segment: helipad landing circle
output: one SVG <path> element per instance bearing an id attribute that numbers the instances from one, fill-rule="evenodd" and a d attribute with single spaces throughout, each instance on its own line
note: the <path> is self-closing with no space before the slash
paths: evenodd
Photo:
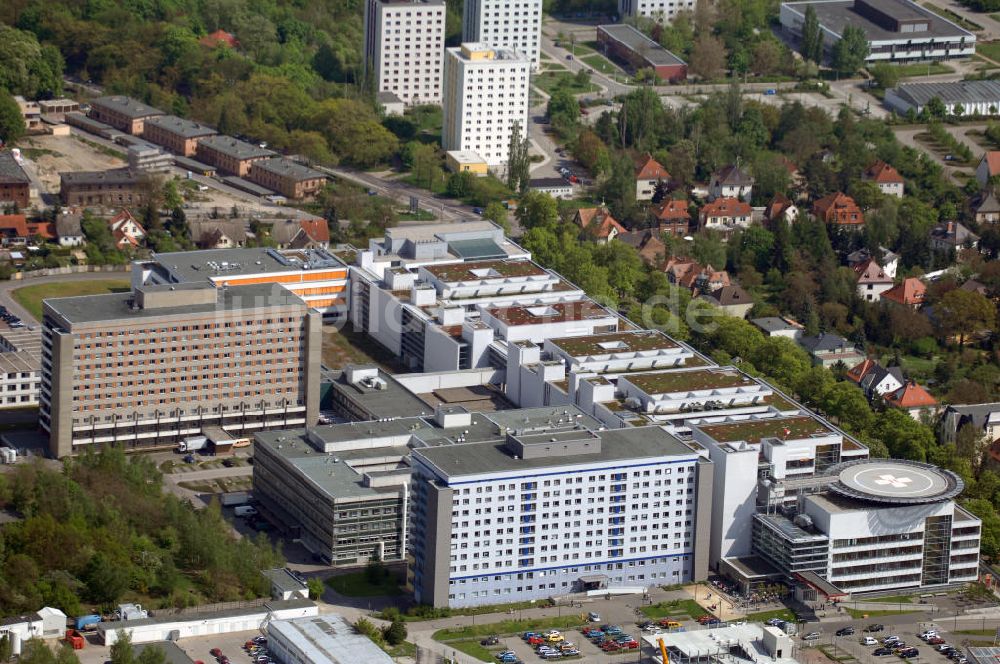
<path id="1" fill-rule="evenodd" d="M 877 502 L 904 504 L 915 504 L 938 501 L 956 496 L 962 491 L 963 482 L 955 473 L 931 465 L 903 460 L 884 459 L 880 460 L 863 460 L 844 463 L 833 468 L 830 472 L 838 478 L 830 487 L 832 491 L 853 498 Z"/>

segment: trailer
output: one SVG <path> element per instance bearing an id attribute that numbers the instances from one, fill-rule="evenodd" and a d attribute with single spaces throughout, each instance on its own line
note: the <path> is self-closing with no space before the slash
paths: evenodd
<path id="1" fill-rule="evenodd" d="M 252 497 L 251 493 L 246 491 L 241 491 L 237 492 L 231 492 L 222 494 L 220 500 L 220 504 L 225 507 L 234 507 L 246 505 L 251 501 Z"/>
<path id="2" fill-rule="evenodd" d="M 193 436 L 181 441 L 178 445 L 177 452 L 182 453 L 188 453 L 203 450 L 207 448 L 209 442 L 207 436 Z"/>
<path id="3" fill-rule="evenodd" d="M 77 631 L 94 628 L 100 623 L 102 619 L 100 615 L 94 614 L 80 616 L 75 619 L 74 627 Z"/>

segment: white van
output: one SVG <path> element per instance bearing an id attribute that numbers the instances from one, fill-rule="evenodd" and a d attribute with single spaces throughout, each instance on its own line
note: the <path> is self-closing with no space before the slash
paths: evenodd
<path id="1" fill-rule="evenodd" d="M 234 513 L 236 517 L 247 517 L 254 516 L 258 514 L 257 510 L 253 507 L 244 505 L 245 506 L 238 506 L 234 508 Z"/>

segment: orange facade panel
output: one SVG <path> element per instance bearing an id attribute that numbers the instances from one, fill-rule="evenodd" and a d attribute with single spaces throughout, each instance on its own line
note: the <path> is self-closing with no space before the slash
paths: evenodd
<path id="1" fill-rule="evenodd" d="M 345 304 L 345 300 L 341 298 L 328 298 L 330 299 L 310 300 L 306 302 L 307 306 L 314 308 L 337 306 L 341 306 Z"/>
<path id="2" fill-rule="evenodd" d="M 291 288 L 290 290 L 298 296 L 308 296 L 315 295 L 334 294 L 342 292 L 345 290 L 346 286 L 342 285 L 336 286 L 317 287 L 307 288 Z"/>
<path id="3" fill-rule="evenodd" d="M 246 285 L 276 283 L 297 283 L 301 281 L 300 275 L 269 275 L 271 276 L 248 277 L 242 277 L 227 279 L 220 283 L 231 286 Z"/>
<path id="4" fill-rule="evenodd" d="M 347 279 L 347 270 L 332 270 L 334 271 L 310 272 L 303 274 L 302 281 L 315 281 L 330 280 Z"/>

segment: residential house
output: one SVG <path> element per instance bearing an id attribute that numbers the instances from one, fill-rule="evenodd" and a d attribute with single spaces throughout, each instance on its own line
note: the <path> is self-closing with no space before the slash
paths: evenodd
<path id="1" fill-rule="evenodd" d="M 636 162 L 635 170 L 636 184 L 636 201 L 646 201 L 652 200 L 659 182 L 667 183 L 670 179 L 670 173 L 647 152 L 643 157 Z"/>
<path id="2" fill-rule="evenodd" d="M 667 253 L 666 246 L 660 238 L 658 229 L 653 228 L 640 231 L 631 231 L 617 235 L 618 241 L 626 243 L 636 249 L 642 259 L 649 265 L 657 265 L 663 261 Z"/>
<path id="3" fill-rule="evenodd" d="M 31 184 L 29 178 L 23 169 L 20 162 L 10 150 L 2 150 L 0 154 L 0 207 L 7 205 L 15 205 L 21 209 L 27 208 L 29 204 Z"/>
<path id="4" fill-rule="evenodd" d="M 879 302 L 882 293 L 890 289 L 893 285 L 893 279 L 887 275 L 882 267 L 874 259 L 869 259 L 861 263 L 856 264 L 853 269 L 857 276 L 857 288 L 858 296 L 869 302 Z"/>
<path id="5" fill-rule="evenodd" d="M 667 260 L 664 269 L 668 279 L 672 284 L 690 290 L 694 295 L 703 292 L 710 292 L 731 285 L 731 281 L 727 271 L 714 269 L 711 265 L 703 266 L 691 259 L 671 257 Z"/>
<path id="6" fill-rule="evenodd" d="M 108 221 L 109 227 L 115 240 L 116 246 L 121 250 L 136 248 L 140 247 L 146 235 L 145 230 L 128 209 L 123 209 Z"/>
<path id="7" fill-rule="evenodd" d="M 712 176 L 709 187 L 709 195 L 711 199 L 722 198 L 737 198 L 748 202 L 752 195 L 752 188 L 755 180 L 737 165 L 729 165 L 724 167 Z"/>
<path id="8" fill-rule="evenodd" d="M 326 219 L 276 220 L 271 223 L 270 231 L 271 237 L 279 248 L 286 249 L 329 248 L 330 239 L 329 228 Z"/>
<path id="9" fill-rule="evenodd" d="M 24 214 L 12 214 L 10 215 L 0 215 L 0 237 L 4 246 L 11 245 L 28 244 L 33 242 L 36 237 L 45 240 L 55 240 L 55 230 L 53 222 L 35 221 L 28 221 Z"/>
<path id="10" fill-rule="evenodd" d="M 920 385 L 911 380 L 896 391 L 884 395 L 884 401 L 888 406 L 904 410 L 913 418 L 919 420 L 922 413 L 929 412 L 933 415 L 937 412 L 938 404 L 936 399 Z"/>
<path id="11" fill-rule="evenodd" d="M 813 364 L 827 368 L 831 368 L 841 363 L 847 367 L 853 367 L 867 358 L 855 348 L 854 344 L 836 334 L 828 333 L 822 333 L 816 336 L 803 336 L 798 339 L 799 345 L 811 356 Z"/>
<path id="12" fill-rule="evenodd" d="M 901 283 L 882 293 L 881 301 L 897 305 L 907 306 L 916 309 L 923 305 L 927 289 L 925 284 L 921 280 L 912 277 L 903 280 Z"/>
<path id="13" fill-rule="evenodd" d="M 989 290 L 986 285 L 974 279 L 967 279 L 959 288 L 960 290 L 978 293 L 985 297 L 989 297 Z"/>
<path id="14" fill-rule="evenodd" d="M 896 274 L 899 264 L 900 256 L 884 247 L 879 247 L 881 258 L 879 261 L 885 274 L 891 279 L 895 279 Z M 866 249 L 862 248 L 847 255 L 847 265 L 853 269 L 859 264 L 875 257 Z"/>
<path id="15" fill-rule="evenodd" d="M 836 192 L 823 197 L 813 203 L 812 214 L 826 223 L 847 228 L 861 228 L 864 223 L 863 213 L 852 197 L 842 193 Z"/>
<path id="16" fill-rule="evenodd" d="M 979 225 L 989 223 L 994 224 L 1000 222 L 1000 201 L 991 189 L 980 195 L 972 206 L 972 210 L 975 222 Z"/>
<path id="17" fill-rule="evenodd" d="M 966 248 L 975 249 L 978 245 L 980 237 L 959 222 L 950 221 L 936 225 L 930 232 L 930 245 L 932 250 L 944 252 L 953 251 L 957 253 Z"/>
<path id="18" fill-rule="evenodd" d="M 59 245 L 63 247 L 76 247 L 85 244 L 85 237 L 82 230 L 82 213 L 75 211 L 69 211 L 64 213 L 60 213 L 56 216 L 55 227 L 55 232 Z"/>
<path id="19" fill-rule="evenodd" d="M 548 178 L 532 178 L 529 182 L 529 189 L 536 192 L 545 193 L 557 199 L 562 198 L 568 199 L 573 197 L 573 184 L 561 177 L 550 177 Z M 483 162 L 484 169 L 487 165 Z"/>
<path id="20" fill-rule="evenodd" d="M 799 210 L 797 206 L 784 194 L 778 193 L 768 204 L 765 208 L 764 215 L 765 220 L 769 226 L 779 220 L 781 220 L 790 225 L 798 218 Z"/>
<path id="21" fill-rule="evenodd" d="M 894 196 L 898 198 L 902 198 L 904 194 L 904 180 L 897 170 L 882 160 L 878 160 L 864 171 L 862 178 L 865 181 L 874 182 L 883 194 Z"/>
<path id="22" fill-rule="evenodd" d="M 200 249 L 224 249 L 242 247 L 246 244 L 247 237 L 246 222 L 242 220 L 230 219 L 207 219 L 189 222 L 192 239 Z"/>
<path id="23" fill-rule="evenodd" d="M 869 399 L 882 396 L 896 391 L 904 385 L 905 381 L 901 368 L 897 366 L 886 368 L 874 360 L 867 358 L 847 371 L 846 378 L 861 387 Z"/>
<path id="24" fill-rule="evenodd" d="M 750 204 L 733 197 L 725 197 L 716 199 L 704 205 L 699 214 L 700 228 L 716 230 L 726 235 L 731 233 L 738 228 L 748 228 L 752 221 L 752 209 Z"/>
<path id="25" fill-rule="evenodd" d="M 986 151 L 982 157 L 976 169 L 976 178 L 982 188 L 985 188 L 994 181 L 993 179 L 1000 174 L 1000 151 Z"/>
<path id="26" fill-rule="evenodd" d="M 783 154 L 778 154 L 778 160 L 780 163 L 786 170 L 790 176 L 793 187 L 800 187 L 805 183 L 805 179 L 801 172 L 796 164 Z"/>
<path id="27" fill-rule="evenodd" d="M 720 309 L 727 315 L 741 318 L 745 318 L 754 305 L 752 297 L 741 287 L 737 284 L 733 284 L 702 294 L 698 297 L 707 301 Z"/>
<path id="28" fill-rule="evenodd" d="M 943 412 L 940 427 L 940 437 L 942 443 L 951 444 L 955 442 L 958 431 L 965 426 L 970 426 L 989 443 L 1000 439 L 1000 402 L 988 403 L 960 405 L 948 405 Z"/>
<path id="29" fill-rule="evenodd" d="M 687 236 L 690 232 L 690 221 L 689 202 L 684 199 L 665 199 L 654 206 L 649 210 L 659 226 L 660 232 L 679 237 Z"/>
<path id="30" fill-rule="evenodd" d="M 572 222 L 577 225 L 585 235 L 593 239 L 600 244 L 604 244 L 614 239 L 620 234 L 626 232 L 626 228 L 614 219 L 607 207 L 578 209 Z"/>
<path id="31" fill-rule="evenodd" d="M 803 334 L 804 326 L 789 318 L 773 316 L 774 317 L 764 317 L 752 319 L 750 322 L 767 336 L 772 337 L 782 337 L 795 340 Z"/>

